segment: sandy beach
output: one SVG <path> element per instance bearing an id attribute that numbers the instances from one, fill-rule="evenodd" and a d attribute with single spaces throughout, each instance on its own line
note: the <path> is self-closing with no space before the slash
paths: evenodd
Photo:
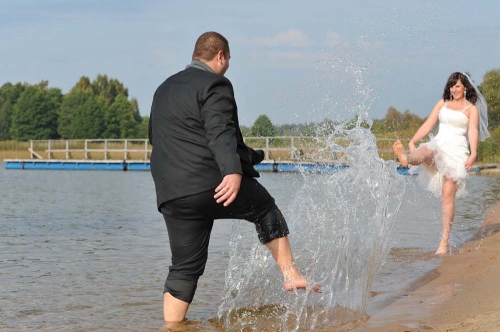
<path id="1" fill-rule="evenodd" d="M 484 221 L 480 230 L 473 239 L 451 254 L 444 257 L 440 266 L 419 280 L 414 287 L 403 294 L 400 298 L 373 315 L 367 322 L 353 331 L 382 331 L 386 332 L 413 331 L 500 331 L 500 202 L 487 211 Z"/>

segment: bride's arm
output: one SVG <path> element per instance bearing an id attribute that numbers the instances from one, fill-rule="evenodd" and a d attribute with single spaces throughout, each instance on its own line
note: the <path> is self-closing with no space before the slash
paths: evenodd
<path id="1" fill-rule="evenodd" d="M 469 122 L 468 135 L 470 150 L 470 155 L 465 162 L 465 166 L 466 170 L 470 170 L 475 162 L 477 157 L 478 135 L 479 113 L 477 106 L 471 106 L 470 109 Z"/>
<path id="2" fill-rule="evenodd" d="M 419 141 L 426 136 L 427 136 L 437 122 L 438 122 L 440 109 L 444 106 L 444 100 L 441 99 L 435 106 L 427 119 L 416 132 L 413 137 L 410 141 L 409 146 L 410 151 L 413 152 L 415 151 L 415 143 Z"/>

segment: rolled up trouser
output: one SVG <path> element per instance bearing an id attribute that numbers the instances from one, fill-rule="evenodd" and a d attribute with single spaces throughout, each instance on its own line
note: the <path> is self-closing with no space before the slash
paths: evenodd
<path id="1" fill-rule="evenodd" d="M 280 210 L 276 206 L 269 210 L 265 215 L 255 222 L 254 221 L 259 240 L 263 245 L 271 241 L 271 240 L 285 236 L 289 234 L 289 232 L 286 221 Z"/>
<path id="2" fill-rule="evenodd" d="M 169 274 L 165 283 L 164 292 L 168 292 L 173 296 L 188 303 L 192 301 L 195 292 L 198 279 L 203 274 L 208 256 L 208 248 L 211 230 L 215 219 L 244 219 L 255 224 L 260 242 L 264 244 L 274 239 L 288 235 L 289 231 L 285 219 L 275 203 L 274 199 L 261 184 L 252 178 L 244 176 L 236 199 L 227 208 L 216 202 L 213 197 L 216 191 L 212 190 L 166 202 L 161 207 L 161 211 L 164 217 L 167 227 L 172 255 L 172 264 L 169 269 Z"/>

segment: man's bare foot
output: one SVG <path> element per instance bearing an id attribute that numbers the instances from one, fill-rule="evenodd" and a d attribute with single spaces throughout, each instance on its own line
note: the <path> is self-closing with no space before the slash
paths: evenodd
<path id="1" fill-rule="evenodd" d="M 290 291 L 297 289 L 307 289 L 308 287 L 307 279 L 299 272 L 297 270 L 293 265 L 292 267 L 288 268 L 284 275 L 284 286 L 285 290 Z M 309 286 L 315 292 L 321 292 L 321 285 L 316 283 Z"/>
<path id="2" fill-rule="evenodd" d="M 435 253 L 436 255 L 440 255 L 442 256 L 446 254 L 448 250 L 448 246 L 447 243 L 443 244 L 441 242 L 436 252 Z"/>
<path id="3" fill-rule="evenodd" d="M 404 148 L 403 145 L 400 140 L 397 140 L 393 145 L 393 150 L 397 157 L 400 162 L 401 166 L 406 167 L 408 166 L 408 159 Z"/>

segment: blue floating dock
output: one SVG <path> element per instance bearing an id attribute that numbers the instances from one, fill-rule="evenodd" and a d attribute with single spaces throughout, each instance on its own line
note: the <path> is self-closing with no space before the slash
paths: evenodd
<path id="1" fill-rule="evenodd" d="M 118 171 L 150 171 L 150 165 L 149 161 L 115 161 L 109 160 L 107 161 L 95 160 L 33 160 L 5 160 L 6 169 L 29 170 L 95 170 Z"/>
<path id="2" fill-rule="evenodd" d="M 120 160 L 67 160 L 24 159 L 20 160 L 4 160 L 7 169 L 14 170 L 86 170 L 115 171 L 150 171 L 150 161 L 132 160 L 118 161 Z M 324 173 L 331 173 L 347 169 L 349 165 L 331 165 L 320 163 L 303 163 L 281 162 L 264 162 L 254 166 L 257 171 L 262 172 L 301 172 Z M 410 175 L 408 168 L 398 167 L 397 172 L 402 175 Z M 478 172 L 483 168 L 477 167 L 470 170 L 469 172 Z"/>
<path id="3" fill-rule="evenodd" d="M 55 160 L 33 159 L 25 159 L 23 160 L 5 160 L 6 169 L 15 170 L 84 170 L 113 171 L 150 171 L 150 161 L 128 160 L 123 161 L 113 160 Z M 262 172 L 300 172 L 323 173 L 331 173 L 347 169 L 349 165 L 331 165 L 319 163 L 303 163 L 281 162 L 264 162 L 254 166 L 257 171 Z M 397 167 L 397 172 L 402 175 L 411 175 L 408 168 L 401 167 Z M 477 166 L 469 171 L 471 173 L 479 172 L 482 168 Z"/>
<path id="4" fill-rule="evenodd" d="M 254 167 L 257 171 L 264 172 L 327 172 L 334 172 L 346 169 L 348 166 L 344 165 L 338 166 L 321 164 L 305 163 L 281 163 L 279 162 L 275 163 L 265 162 L 255 165 Z"/>
<path id="5" fill-rule="evenodd" d="M 118 171 L 150 171 L 150 161 L 138 161 L 128 160 L 124 161 L 110 160 L 55 160 L 29 159 L 27 160 L 5 160 L 6 169 L 17 170 L 95 170 Z M 333 172 L 345 169 L 349 166 L 337 166 L 321 164 L 307 163 L 283 163 L 265 162 L 255 166 L 257 171 L 266 172 L 297 172 L 301 171 L 312 172 Z"/>
<path id="6" fill-rule="evenodd" d="M 125 171 L 150 171 L 150 161 L 127 160 L 123 161 L 113 160 L 55 160 L 33 159 L 25 159 L 23 160 L 5 160 L 6 169 L 15 170 L 66 170 Z M 350 166 L 344 165 L 331 165 L 319 163 L 303 163 L 281 162 L 264 162 L 254 166 L 258 172 L 301 172 L 324 173 L 331 173 L 347 169 Z M 398 167 L 397 172 L 403 175 L 408 175 L 408 169 Z"/>

